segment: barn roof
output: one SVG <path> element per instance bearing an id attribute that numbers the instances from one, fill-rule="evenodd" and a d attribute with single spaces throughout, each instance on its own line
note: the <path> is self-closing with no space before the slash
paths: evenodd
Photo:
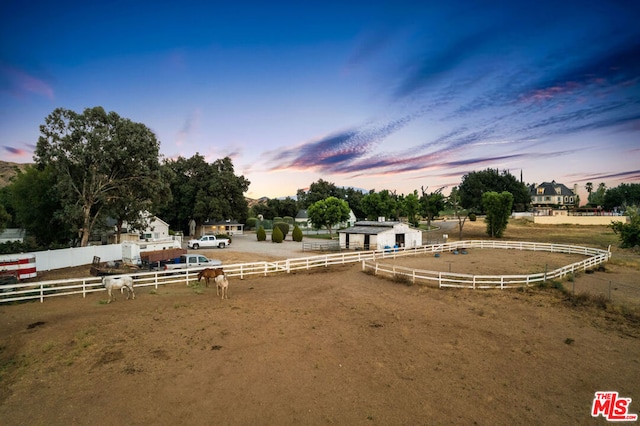
<path id="1" fill-rule="evenodd" d="M 358 221 L 353 226 L 339 231 L 339 233 L 360 234 L 365 234 L 372 235 L 379 234 L 383 232 L 388 231 L 392 229 L 397 225 L 401 224 L 401 222 L 395 221 L 387 221 L 383 222 L 375 221 Z"/>

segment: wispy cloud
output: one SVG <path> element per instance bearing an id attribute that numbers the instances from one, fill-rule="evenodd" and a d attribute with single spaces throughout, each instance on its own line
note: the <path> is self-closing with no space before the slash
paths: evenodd
<path id="1" fill-rule="evenodd" d="M 2 90 L 5 91 L 18 98 L 23 98 L 29 95 L 36 95 L 44 97 L 50 100 L 54 100 L 54 91 L 51 85 L 44 80 L 15 67 L 0 63 L 0 81 L 2 85 Z"/>
<path id="2" fill-rule="evenodd" d="M 186 117 L 182 127 L 177 135 L 176 142 L 175 142 L 178 147 L 184 146 L 192 135 L 197 129 L 199 125 L 201 113 L 199 109 L 195 109 Z"/>

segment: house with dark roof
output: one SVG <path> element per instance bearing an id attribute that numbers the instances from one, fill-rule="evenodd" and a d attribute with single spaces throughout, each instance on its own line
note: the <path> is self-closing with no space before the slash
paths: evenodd
<path id="1" fill-rule="evenodd" d="M 530 185 L 529 187 L 531 198 L 531 203 L 534 208 L 555 208 L 566 209 L 576 207 L 578 202 L 577 190 L 577 186 L 576 184 L 572 190 L 563 184 L 555 182 L 555 180 L 551 182 L 544 182 L 538 185 Z"/>
<path id="2" fill-rule="evenodd" d="M 339 235 L 340 246 L 349 249 L 356 249 L 371 250 L 397 246 L 398 247 L 418 247 L 422 245 L 422 233 L 419 229 L 412 228 L 407 224 L 395 221 L 358 221 L 351 227 L 338 231 Z"/>

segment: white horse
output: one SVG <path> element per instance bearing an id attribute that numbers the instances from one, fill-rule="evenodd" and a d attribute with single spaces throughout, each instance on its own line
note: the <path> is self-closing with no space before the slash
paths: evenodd
<path id="1" fill-rule="evenodd" d="M 228 295 L 228 280 L 226 276 L 227 275 L 219 275 L 214 278 L 216 285 L 216 294 L 219 295 L 221 294 L 221 299 L 229 298 Z"/>
<path id="2" fill-rule="evenodd" d="M 130 276 L 121 276 L 115 277 L 109 276 L 105 276 L 102 280 L 103 284 L 108 291 L 109 299 L 107 303 L 110 303 L 113 299 L 115 302 L 115 296 L 111 295 L 113 290 L 120 290 L 123 294 L 125 287 L 127 290 L 127 301 L 131 295 L 133 300 L 135 299 L 135 295 L 133 287 L 133 278 Z"/>

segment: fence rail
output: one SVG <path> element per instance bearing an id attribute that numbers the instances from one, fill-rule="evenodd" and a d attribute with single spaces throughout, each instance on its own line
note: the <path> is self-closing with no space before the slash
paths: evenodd
<path id="1" fill-rule="evenodd" d="M 611 255 L 610 248 L 606 250 L 577 246 L 555 244 L 520 242 L 476 241 L 466 241 L 443 245 L 443 251 L 445 246 L 457 245 L 460 250 L 470 248 L 516 249 L 521 250 L 544 251 L 555 253 L 581 254 L 589 257 L 581 261 L 563 266 L 553 271 L 524 275 L 476 275 L 415 269 L 392 265 L 369 260 L 362 261 L 362 271 L 370 270 L 376 274 L 383 274 L 394 277 L 407 277 L 413 284 L 420 280 L 431 284 L 436 283 L 439 288 L 451 287 L 457 288 L 483 289 L 528 287 L 538 283 L 557 278 L 561 279 L 570 274 L 594 268 L 610 259 Z"/>
<path id="2" fill-rule="evenodd" d="M 528 242 L 518 242 L 470 240 L 408 248 L 394 248 L 365 251 L 343 252 L 267 262 L 258 262 L 224 265 L 225 272 L 228 276 L 243 279 L 248 276 L 281 273 L 360 262 L 364 270 L 371 269 L 378 273 L 403 274 L 414 280 L 438 281 L 440 287 L 495 288 L 507 288 L 531 284 L 546 279 L 561 277 L 579 270 L 592 268 L 608 260 L 611 255 L 610 250 L 606 250 L 577 246 Z M 582 254 L 589 257 L 583 261 L 572 264 L 544 274 L 535 274 L 526 276 L 512 275 L 479 276 L 428 271 L 410 270 L 396 266 L 379 263 L 378 260 L 403 256 L 427 254 L 466 249 L 472 248 L 510 249 Z M 105 291 L 100 277 L 78 278 L 0 285 L 0 303 L 6 303 L 30 300 L 39 300 L 43 303 L 45 298 L 70 295 L 86 295 L 94 292 Z M 164 285 L 182 283 L 187 285 L 197 277 L 197 273 L 204 268 L 190 268 L 179 272 L 169 271 L 136 272 L 132 274 L 135 287 L 157 287 Z"/>

